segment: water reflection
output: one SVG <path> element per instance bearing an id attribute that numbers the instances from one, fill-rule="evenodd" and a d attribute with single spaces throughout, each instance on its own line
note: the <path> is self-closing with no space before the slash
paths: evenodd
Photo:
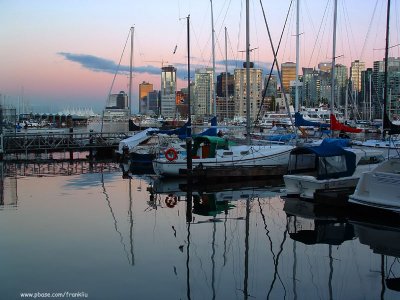
<path id="1" fill-rule="evenodd" d="M 15 209 L 18 204 L 17 181 L 16 175 L 6 176 L 7 174 L 6 167 L 3 161 L 0 161 L 0 210 L 5 209 Z"/>
<path id="2" fill-rule="evenodd" d="M 5 257 L 0 274 L 0 292 L 7 299 L 17 298 L 18 292 L 31 289 L 42 290 L 76 289 L 88 292 L 90 298 L 99 299 L 285 299 L 398 299 L 398 280 L 400 272 L 399 253 L 399 217 L 392 219 L 396 222 L 380 224 L 377 217 L 358 216 L 350 210 L 334 210 L 293 199 L 283 199 L 279 182 L 243 182 L 224 186 L 216 184 L 202 185 L 184 180 L 164 180 L 138 174 L 127 180 L 122 179 L 118 168 L 115 172 L 89 172 L 59 176 L 16 176 L 14 195 L 18 195 L 17 210 L 11 211 L 0 208 L 0 256 Z M 9 185 L 4 185 L 4 195 L 10 194 Z"/>
<path id="3" fill-rule="evenodd" d="M 292 239 L 308 245 L 318 244 L 339 245 L 346 241 L 355 238 L 353 226 L 346 221 L 340 214 L 340 212 L 335 213 L 335 208 L 331 207 L 329 211 L 318 211 L 318 206 L 313 203 L 297 199 L 289 198 L 285 200 L 284 208 L 283 208 L 287 215 L 288 221 L 289 234 Z"/>
<path id="4" fill-rule="evenodd" d="M 368 245 L 373 252 L 381 255 L 381 265 L 382 287 L 381 296 L 383 296 L 385 292 L 385 288 L 400 292 L 400 274 L 399 270 L 400 264 L 400 229 L 398 226 L 394 227 L 390 226 L 384 226 L 365 221 L 364 222 L 356 221 L 351 221 L 355 229 L 356 234 L 358 237 L 361 244 Z"/>

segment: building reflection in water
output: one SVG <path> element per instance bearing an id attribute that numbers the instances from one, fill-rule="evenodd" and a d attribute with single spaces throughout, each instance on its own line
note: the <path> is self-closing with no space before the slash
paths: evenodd
<path id="1" fill-rule="evenodd" d="M 7 209 L 17 208 L 18 203 L 17 182 L 17 177 L 15 173 L 8 173 L 6 169 L 6 165 L 2 160 L 0 163 L 0 209 L 8 208 Z"/>
<path id="2" fill-rule="evenodd" d="M 238 183 L 223 186 L 216 184 L 203 185 L 185 180 L 167 180 L 141 175 L 123 181 L 118 166 L 112 171 L 113 166 L 92 165 L 93 174 L 89 165 L 59 165 L 81 173 L 57 177 L 44 174 L 44 170 L 53 170 L 53 166 L 19 167 L 17 176 L 19 193 L 14 189 L 19 210 L 8 213 L 2 204 L 2 223 L 3 251 L 16 259 L 6 262 L 7 275 L 13 281 L 28 282 L 30 277 L 36 285 L 53 280 L 52 268 L 45 266 L 36 272 L 42 277 L 31 276 L 23 266 L 42 266 L 41 262 L 57 262 L 66 272 L 59 276 L 64 280 L 70 280 L 76 286 L 89 281 L 88 289 L 96 299 L 103 294 L 111 300 L 111 293 L 118 292 L 121 300 L 132 297 L 158 299 L 164 295 L 177 299 L 233 299 L 238 298 L 285 299 L 338 299 L 378 298 L 396 299 L 400 266 L 398 254 L 399 224 L 378 224 L 375 217 L 368 218 L 356 216 L 351 210 L 336 211 L 302 201 L 283 198 L 279 184 L 265 182 L 253 185 Z M 35 256 L 14 255 L 17 243 L 20 249 L 36 248 Z M 27 170 L 40 170 L 41 175 L 30 179 Z M 78 273 L 72 266 L 84 266 Z M 56 242 L 42 246 L 49 239 Z M 48 187 L 46 193 L 41 192 Z"/>

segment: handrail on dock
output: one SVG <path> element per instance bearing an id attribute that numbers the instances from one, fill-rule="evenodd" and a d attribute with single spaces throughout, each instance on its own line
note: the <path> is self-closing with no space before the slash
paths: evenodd
<path id="1" fill-rule="evenodd" d="M 40 152 L 47 151 L 51 152 L 60 151 L 84 151 L 99 148 L 116 148 L 122 139 L 126 138 L 130 135 L 125 132 L 77 132 L 63 133 L 57 132 L 35 133 L 25 133 L 7 134 L 2 136 L 2 146 L 3 154 L 35 152 Z"/>

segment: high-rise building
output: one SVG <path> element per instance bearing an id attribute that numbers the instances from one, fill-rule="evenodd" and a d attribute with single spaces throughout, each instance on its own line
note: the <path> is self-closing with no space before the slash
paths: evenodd
<path id="1" fill-rule="evenodd" d="M 235 106 L 235 116 L 246 117 L 247 115 L 247 103 L 246 105 L 247 84 L 246 67 L 244 62 L 243 68 L 237 69 L 234 70 L 235 86 L 235 92 L 234 96 Z M 261 105 L 262 93 L 262 69 L 258 68 L 254 68 L 252 63 L 250 63 L 250 78 L 249 82 L 250 86 L 250 99 L 248 99 L 250 104 L 250 117 L 254 120 L 257 115 Z"/>
<path id="2" fill-rule="evenodd" d="M 296 64 L 292 62 L 286 62 L 281 64 L 281 72 L 282 80 L 281 84 L 285 93 L 290 93 L 290 82 L 295 80 L 296 78 Z"/>
<path id="3" fill-rule="evenodd" d="M 348 71 L 347 67 L 341 64 L 336 64 L 335 69 L 335 89 L 336 87 L 335 94 L 335 104 L 342 107 L 345 105 L 345 101 L 346 93 L 348 82 Z"/>
<path id="4" fill-rule="evenodd" d="M 375 114 L 374 108 L 372 104 L 372 81 L 373 69 L 371 68 L 367 68 L 366 71 L 362 71 L 361 76 L 361 91 L 360 95 L 361 95 L 359 103 L 359 112 L 360 110 L 362 114 L 361 118 L 365 120 L 369 119 L 371 112 L 371 116 Z"/>
<path id="5" fill-rule="evenodd" d="M 125 118 L 129 117 L 130 114 L 128 106 L 128 96 L 124 91 L 120 91 L 120 93 L 118 94 L 111 94 L 108 99 L 105 110 L 104 111 L 103 116 L 105 120 L 111 120 L 115 118 Z"/>
<path id="6" fill-rule="evenodd" d="M 365 71 L 365 62 L 362 62 L 358 60 L 356 60 L 351 63 L 350 74 L 350 79 L 353 85 L 353 90 L 359 92 L 361 91 L 361 72 L 364 71 Z"/>
<path id="7" fill-rule="evenodd" d="M 139 85 L 139 113 L 142 114 L 147 114 L 148 102 L 147 104 L 148 98 L 148 93 L 151 91 L 153 91 L 153 84 L 144 81 L 140 84 Z"/>
<path id="8" fill-rule="evenodd" d="M 150 114 L 154 114 L 158 115 L 160 114 L 159 109 L 159 91 L 151 90 L 153 91 L 149 91 L 147 97 L 147 113 Z"/>
<path id="9" fill-rule="evenodd" d="M 176 113 L 176 68 L 171 65 L 162 68 L 161 77 L 161 87 L 160 94 L 161 104 L 160 111 L 162 116 L 174 118 Z"/>
<path id="10" fill-rule="evenodd" d="M 318 107 L 322 103 L 328 101 L 328 96 L 330 100 L 330 72 L 327 72 L 311 68 L 303 68 L 303 72 L 302 81 L 303 82 L 302 91 L 303 98 L 302 105 L 309 107 Z"/>
<path id="11" fill-rule="evenodd" d="M 277 95 L 277 76 L 275 75 L 271 75 L 267 87 L 267 83 L 269 75 L 267 75 L 264 80 L 264 88 L 266 88 L 265 96 L 268 97 L 276 97 Z"/>
<path id="12" fill-rule="evenodd" d="M 227 76 L 225 72 L 224 72 L 217 76 L 217 92 L 216 96 L 219 97 L 226 97 L 226 86 L 225 81 L 226 83 L 226 77 L 228 77 L 228 86 L 227 84 L 228 90 L 228 96 L 233 96 L 234 94 L 234 75 L 229 73 L 228 71 Z"/>
<path id="13" fill-rule="evenodd" d="M 387 91 L 389 100 L 388 105 L 391 115 L 395 117 L 400 119 L 400 100 L 400 57 L 388 57 L 388 89 Z M 384 74 L 385 64 L 384 60 L 380 61 L 374 61 L 373 65 L 372 84 L 372 99 L 374 108 L 378 108 L 382 107 L 383 103 L 384 87 Z M 374 118 L 380 117 L 382 115 L 381 111 L 374 110 Z"/>
<path id="14" fill-rule="evenodd" d="M 109 98 L 107 102 L 106 108 L 119 109 L 127 109 L 128 107 L 128 96 L 124 91 L 120 91 L 120 93 L 118 94 L 110 94 Z"/>
<path id="15" fill-rule="evenodd" d="M 195 70 L 195 102 L 193 106 L 192 114 L 199 116 L 207 116 L 212 114 L 213 88 L 213 72 L 212 68 L 203 68 Z"/>

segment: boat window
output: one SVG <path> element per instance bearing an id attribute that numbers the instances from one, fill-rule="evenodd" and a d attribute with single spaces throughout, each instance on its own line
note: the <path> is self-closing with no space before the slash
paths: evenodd
<path id="1" fill-rule="evenodd" d="M 233 155 L 233 152 L 223 152 L 223 155 Z"/>
<path id="2" fill-rule="evenodd" d="M 338 156 L 322 157 L 319 158 L 319 175 L 325 176 L 328 175 L 332 175 L 336 173 L 340 173 L 348 171 L 347 170 L 346 158 L 343 154 L 342 156 Z"/>
<path id="3" fill-rule="evenodd" d="M 310 170 L 310 171 L 315 169 L 315 163 L 316 159 L 315 158 L 315 154 L 300 154 L 296 155 L 290 155 L 289 160 L 288 168 L 289 172 L 293 173 L 297 173 L 307 171 L 305 170 Z"/>
<path id="4" fill-rule="evenodd" d="M 249 153 L 248 149 L 247 151 L 241 151 L 240 154 L 243 155 L 248 155 Z"/>

